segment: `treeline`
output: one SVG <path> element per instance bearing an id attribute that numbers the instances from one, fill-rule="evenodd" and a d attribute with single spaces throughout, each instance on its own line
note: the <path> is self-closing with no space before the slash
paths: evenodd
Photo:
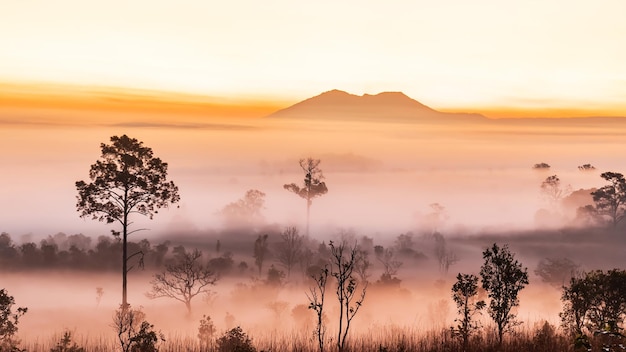
<path id="1" fill-rule="evenodd" d="M 99 236 L 94 244 L 92 238 L 82 234 L 68 235 L 61 233 L 45 238 L 38 243 L 32 242 L 27 242 L 20 244 L 16 244 L 8 233 L 3 232 L 0 236 L 0 270 L 35 269 L 60 269 L 65 268 L 75 270 L 85 270 L 120 271 L 122 265 L 121 261 L 122 243 L 112 236 Z M 141 264 L 148 268 L 160 268 L 164 263 L 166 255 L 170 249 L 170 243 L 166 241 L 153 246 L 146 238 L 138 242 L 128 242 L 129 253 L 141 253 L 136 264 Z"/>

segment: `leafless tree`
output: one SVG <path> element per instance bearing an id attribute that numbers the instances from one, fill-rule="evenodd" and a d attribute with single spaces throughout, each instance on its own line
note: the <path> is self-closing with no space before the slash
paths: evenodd
<path id="1" fill-rule="evenodd" d="M 346 342 L 351 322 L 362 305 L 365 297 L 367 287 L 367 283 L 364 283 L 359 296 L 356 295 L 358 283 L 353 274 L 357 260 L 357 248 L 356 244 L 350 247 L 344 241 L 336 247 L 332 240 L 329 244 L 331 252 L 331 276 L 335 278 L 337 286 L 336 293 L 340 308 L 339 323 L 337 338 L 337 346 L 340 351 L 344 351 L 346 346 Z"/>
<path id="2" fill-rule="evenodd" d="M 184 251 L 177 256 L 174 263 L 166 265 L 166 271 L 161 273 L 155 274 L 151 282 L 152 286 L 152 290 L 146 294 L 147 297 L 153 299 L 164 297 L 169 297 L 184 303 L 187 309 L 187 314 L 190 315 L 192 311 L 191 304 L 191 300 L 196 296 L 203 293 L 210 293 L 209 286 L 214 285 L 217 280 L 217 274 L 201 263 L 202 252 L 195 248 L 192 252 Z"/>
<path id="3" fill-rule="evenodd" d="M 394 251 L 390 248 L 384 248 L 381 246 L 375 246 L 375 250 L 376 258 L 383 266 L 383 273 L 381 276 L 381 283 L 391 283 L 396 282 L 400 283 L 398 279 L 393 277 L 397 274 L 399 268 L 402 266 L 402 262 L 397 260 Z"/>
<path id="4" fill-rule="evenodd" d="M 435 255 L 438 261 L 439 269 L 442 274 L 447 274 L 450 266 L 458 262 L 458 258 L 454 252 L 450 251 L 447 247 L 447 243 L 445 237 L 441 233 L 437 232 L 433 234 L 435 241 Z"/>
<path id="5" fill-rule="evenodd" d="M 315 282 L 315 286 L 309 289 L 309 293 L 306 294 L 309 301 L 309 308 L 315 311 L 317 318 L 316 330 L 315 330 L 314 334 L 317 338 L 320 352 L 324 351 L 325 336 L 326 332 L 326 327 L 324 323 L 324 316 L 325 295 L 329 273 L 328 265 L 323 268 L 317 274 L 311 275 L 312 278 Z"/>
<path id="6" fill-rule="evenodd" d="M 299 261 L 302 253 L 303 241 L 303 237 L 298 232 L 297 227 L 288 227 L 281 233 L 281 242 L 277 243 L 275 255 L 278 260 L 287 270 L 287 276 L 289 279 L 291 270 Z"/>
<path id="7" fill-rule="evenodd" d="M 305 175 L 303 188 L 293 183 L 284 185 L 285 189 L 298 195 L 306 200 L 307 204 L 306 237 L 309 235 L 309 230 L 310 208 L 312 204 L 312 200 L 316 197 L 322 196 L 328 192 L 325 182 L 322 181 L 324 177 L 322 171 L 319 167 L 320 160 L 318 159 L 309 158 L 305 159 L 300 159 L 299 163 Z"/>
<path id="8" fill-rule="evenodd" d="M 555 208 L 561 200 L 572 192 L 572 188 L 570 185 L 562 186 L 561 181 L 557 175 L 553 175 L 546 178 L 542 183 L 540 187 L 543 197 L 550 203 L 551 207 Z"/>

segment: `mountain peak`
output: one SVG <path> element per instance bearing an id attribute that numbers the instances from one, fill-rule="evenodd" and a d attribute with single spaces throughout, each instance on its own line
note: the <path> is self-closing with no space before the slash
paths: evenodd
<path id="1" fill-rule="evenodd" d="M 273 113 L 269 117 L 327 120 L 355 120 L 408 122 L 412 121 L 427 120 L 458 114 L 449 114 L 436 111 L 401 92 L 381 92 L 374 95 L 369 94 L 355 95 L 338 89 L 334 89 L 320 94 Z"/>

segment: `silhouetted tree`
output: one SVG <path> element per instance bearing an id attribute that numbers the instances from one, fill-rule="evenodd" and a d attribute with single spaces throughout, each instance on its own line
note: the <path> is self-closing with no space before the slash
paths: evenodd
<path id="1" fill-rule="evenodd" d="M 529 283 L 527 271 L 514 257 L 505 244 L 501 249 L 495 242 L 492 247 L 486 249 L 483 253 L 484 264 L 482 265 L 480 273 L 482 286 L 488 293 L 490 300 L 488 313 L 496 324 L 499 344 L 502 343 L 503 334 L 519 323 L 515 320 L 516 316 L 511 310 L 519 305 L 518 293 Z"/>
<path id="2" fill-rule="evenodd" d="M 457 307 L 457 311 L 461 318 L 454 320 L 458 323 L 456 327 L 452 327 L 452 332 L 460 337 L 462 340 L 463 351 L 467 351 L 470 335 L 475 331 L 480 328 L 479 322 L 474 320 L 474 316 L 479 313 L 486 305 L 483 300 L 477 300 L 478 290 L 478 279 L 475 275 L 459 273 L 456 278 L 457 279 L 452 288 L 452 297 Z"/>
<path id="3" fill-rule="evenodd" d="M 585 164 L 578 166 L 578 168 L 581 171 L 594 171 L 596 169 L 593 165 L 589 164 Z"/>
<path id="4" fill-rule="evenodd" d="M 310 158 L 304 159 L 300 159 L 299 163 L 305 175 L 303 188 L 293 183 L 284 185 L 285 189 L 298 195 L 306 200 L 307 204 L 307 215 L 306 236 L 309 236 L 309 230 L 310 208 L 312 204 L 312 200 L 316 197 L 322 196 L 328 192 L 327 186 L 322 180 L 324 177 L 322 171 L 319 167 L 320 161 L 319 159 L 314 159 Z"/>
<path id="5" fill-rule="evenodd" d="M 268 242 L 267 244 L 268 234 L 263 235 L 259 235 L 255 242 L 254 247 L 253 256 L 255 259 L 255 265 L 258 267 L 259 273 L 261 276 L 263 263 L 265 259 L 268 252 Z"/>
<path id="6" fill-rule="evenodd" d="M 291 270 L 299 261 L 302 253 L 303 239 L 296 227 L 288 227 L 281 233 L 281 242 L 277 243 L 275 255 L 278 260 L 287 270 L 287 278 L 290 277 Z"/>
<path id="7" fill-rule="evenodd" d="M 602 178 L 609 182 L 609 184 L 591 193 L 596 206 L 595 206 L 599 214 L 608 216 L 611 220 L 613 227 L 616 227 L 618 223 L 622 221 L 626 215 L 626 180 L 621 173 L 609 172 L 601 173 Z"/>
<path id="8" fill-rule="evenodd" d="M 310 274 L 316 285 L 310 288 L 307 296 L 309 303 L 308 308 L 315 311 L 317 318 L 316 328 L 313 335 L 317 338 L 320 352 L 324 351 L 326 328 L 324 321 L 325 294 L 326 290 L 329 273 L 328 266 L 324 266 L 319 272 Z"/>
<path id="9" fill-rule="evenodd" d="M 340 309 L 339 316 L 337 340 L 337 346 L 340 351 L 344 351 L 346 346 L 346 342 L 351 322 L 362 305 L 365 297 L 367 287 L 367 283 L 364 283 L 359 296 L 356 296 L 358 283 L 353 274 L 357 258 L 357 246 L 349 247 L 344 241 L 336 247 L 332 241 L 329 243 L 331 254 L 331 275 L 336 281 L 337 286 L 336 293 Z"/>
<path id="10" fill-rule="evenodd" d="M 546 170 L 550 169 L 550 165 L 544 162 L 542 162 L 533 165 L 533 169 L 538 170 Z"/>
<path id="11" fill-rule="evenodd" d="M 14 312 L 12 308 L 15 303 L 14 297 L 9 295 L 5 289 L 0 289 L 0 351 L 20 351 L 17 347 L 18 341 L 14 338 L 18 330 L 19 319 L 26 313 L 28 309 L 24 307 L 18 307 Z"/>
<path id="12" fill-rule="evenodd" d="M 386 248 L 386 249 L 378 245 L 374 247 L 375 251 L 376 258 L 383 266 L 383 272 L 379 281 L 378 282 L 382 284 L 389 285 L 400 285 L 400 280 L 395 276 L 403 263 L 397 260 L 394 251 L 390 248 Z"/>
<path id="13" fill-rule="evenodd" d="M 101 144 L 101 159 L 91 166 L 89 175 L 92 182 L 77 181 L 76 185 L 78 192 L 77 208 L 81 217 L 91 216 L 94 220 L 104 221 L 108 223 L 119 222 L 122 227 L 122 303 L 123 307 L 127 305 L 127 274 L 132 268 L 128 269 L 128 260 L 136 254 L 128 255 L 127 240 L 128 235 L 136 231 L 128 231 L 131 214 L 139 214 L 147 216 L 151 219 L 158 209 L 179 201 L 178 188 L 172 181 L 166 181 L 168 164 L 153 156 L 152 150 L 136 139 L 124 135 L 111 137 L 111 144 Z M 119 236 L 119 231 L 112 234 Z"/>
<path id="14" fill-rule="evenodd" d="M 218 339 L 216 343 L 218 352 L 256 352 L 256 348 L 253 346 L 252 341 L 248 335 L 241 329 L 242 328 L 238 326 L 226 332 Z"/>
<path id="15" fill-rule="evenodd" d="M 163 334 L 154 330 L 154 326 L 145 320 L 145 314 L 139 309 L 132 309 L 129 304 L 116 310 L 113 316 L 113 322 L 111 326 L 116 332 L 121 348 L 122 352 L 158 352 L 157 345 L 159 341 L 165 341 Z"/>
<path id="16" fill-rule="evenodd" d="M 166 269 L 164 272 L 155 274 L 151 282 L 152 290 L 145 295 L 152 299 L 164 297 L 169 297 L 184 303 L 187 310 L 187 314 L 191 315 L 192 310 L 191 306 L 191 302 L 194 297 L 200 294 L 209 292 L 209 286 L 214 285 L 217 280 L 217 277 L 214 271 L 206 267 L 201 263 L 202 253 L 198 249 L 194 249 L 191 253 L 186 251 L 176 256 L 172 264 L 166 264 Z"/>
<path id="17" fill-rule="evenodd" d="M 252 189 L 247 191 L 243 198 L 227 205 L 222 209 L 220 213 L 223 217 L 227 226 L 255 226 L 263 221 L 263 216 L 260 211 L 264 208 L 266 194 L 256 189 Z"/>
<path id="18" fill-rule="evenodd" d="M 560 315 L 564 326 L 576 334 L 582 334 L 583 327 L 587 326 L 591 329 L 599 331 L 619 332 L 626 316 L 626 271 L 617 269 L 606 271 L 598 270 L 586 273 L 584 277 L 572 278 L 568 287 L 564 287 L 562 298 L 564 305 L 563 311 Z"/>

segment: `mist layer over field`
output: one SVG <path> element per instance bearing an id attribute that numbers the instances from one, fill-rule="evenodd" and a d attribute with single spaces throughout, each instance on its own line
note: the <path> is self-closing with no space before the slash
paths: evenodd
<path id="1" fill-rule="evenodd" d="M 414 233 L 414 249 L 425 256 L 420 259 L 405 259 L 398 273 L 402 286 L 389 291 L 370 287 L 365 305 L 352 327 L 357 334 L 370 334 L 379 327 L 407 326 L 424 330 L 448 327 L 455 315 L 449 292 L 455 272 L 478 273 L 483 249 L 493 242 L 509 243 L 530 273 L 543 257 L 568 256 L 587 269 L 621 266 L 622 242 L 596 243 L 577 229 L 570 238 L 560 231 L 542 230 L 572 224 L 576 207 L 553 209 L 540 194 L 541 181 L 554 173 L 574 190 L 603 186 L 600 171 L 623 172 L 626 125 L 599 123 L 558 125 L 552 122 L 490 121 L 479 123 L 418 123 L 311 120 L 225 119 L 201 120 L 172 116 L 156 124 L 145 118 L 109 122 L 100 115 L 97 124 L 55 123 L 34 117 L 15 123 L 4 122 L 0 131 L 0 162 L 3 166 L 0 207 L 2 232 L 10 233 L 16 243 L 36 242 L 56 232 L 81 233 L 94 239 L 117 227 L 77 217 L 75 180 L 87 180 L 89 167 L 100 156 L 100 143 L 108 143 L 110 136 L 126 134 L 143 142 L 169 165 L 168 176 L 180 187 L 180 206 L 160 211 L 153 221 L 135 216 L 132 227 L 149 228 L 130 240 L 150 239 L 153 243 L 166 240 L 204 249 L 206 258 L 219 255 L 212 252 L 217 239 L 222 240 L 222 250 L 234 253 L 235 263 L 245 261 L 252 266 L 252 247 L 260 228 L 242 234 L 228 228 L 219 212 L 226 205 L 243 197 L 249 188 L 265 192 L 264 224 L 279 230 L 287 226 L 305 227 L 306 201 L 283 189 L 284 183 L 302 183 L 303 175 L 297 160 L 308 157 L 319 158 L 329 193 L 314 200 L 311 210 L 311 238 L 316 241 L 337 240 L 340 229 L 350 229 L 358 240 L 366 235 L 385 247 L 392 246 L 399 233 Z M 279 289 L 252 288 L 265 278 L 247 270 L 218 282 L 213 300 L 193 302 L 196 308 L 191 317 L 185 315 L 184 305 L 168 299 L 152 301 L 145 297 L 153 271 L 134 271 L 130 278 L 130 302 L 135 306 L 143 306 L 149 320 L 170 336 L 195 336 L 202 313 L 210 315 L 221 332 L 232 325 L 227 316 L 251 331 L 270 335 L 278 331 L 311 334 L 313 314 L 306 310 L 304 321 L 291 313 L 299 305 L 308 305 L 305 293 L 311 285 L 304 276 L 296 276 Z M 109 336 L 112 311 L 119 306 L 121 280 L 117 272 L 89 273 L 67 270 L 57 271 L 1 273 L 2 283 L 22 306 L 30 307 L 19 334 L 26 342 L 49 338 L 66 328 L 88 336 Z M 523 292 L 518 316 L 529 324 L 544 319 L 558 324 L 559 291 L 533 277 L 529 288 Z M 434 202 L 445 207 L 446 217 L 437 227 L 460 259 L 447 275 L 439 272 L 433 258 L 432 225 L 428 219 Z M 538 212 L 542 207 L 552 212 L 551 222 L 539 221 Z M 544 161 L 552 166 L 549 170 L 533 170 L 533 165 Z M 96 306 L 95 287 L 103 287 L 105 294 Z M 592 163 L 597 171 L 581 172 L 577 166 Z M 286 307 L 278 312 L 269 306 L 274 302 L 286 302 Z M 375 262 L 372 278 L 377 279 L 382 271 Z M 329 318 L 337 311 L 330 306 Z"/>

